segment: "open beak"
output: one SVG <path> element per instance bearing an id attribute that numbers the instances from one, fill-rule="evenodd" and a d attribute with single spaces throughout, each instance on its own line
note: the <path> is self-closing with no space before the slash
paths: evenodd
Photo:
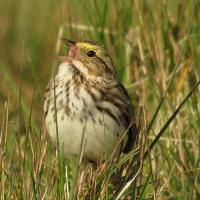
<path id="1" fill-rule="evenodd" d="M 76 41 L 67 39 L 65 38 L 61 38 L 62 41 L 66 44 L 71 47 L 76 46 Z"/>
<path id="2" fill-rule="evenodd" d="M 64 41 L 65 45 L 66 43 L 69 48 L 69 57 L 74 59 L 75 58 L 77 57 L 77 49 L 78 51 L 77 45 L 76 47 L 77 42 L 73 40 L 69 40 L 64 38 L 61 38 L 62 41 Z"/>

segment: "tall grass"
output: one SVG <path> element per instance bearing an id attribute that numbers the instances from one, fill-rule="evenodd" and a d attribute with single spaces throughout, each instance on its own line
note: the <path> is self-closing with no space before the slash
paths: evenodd
<path id="1" fill-rule="evenodd" d="M 21 1 L 23 0 L 8 1 L 2 0 L 0 4 L 0 80 L 0 178 L 0 193 L 1 199 L 62 199 L 75 194 L 80 199 L 191 199 L 200 199 L 200 111 L 200 90 L 197 84 L 200 79 L 200 17 L 199 13 L 200 3 L 194 0 L 172 1 L 107 0 L 97 1 L 87 0 L 59 1 L 45 0 L 41 1 L 37 0 Z M 82 177 L 83 185 L 75 184 L 77 173 L 73 168 L 74 164 L 69 164 L 66 178 L 64 173 L 65 163 L 69 160 L 64 160 L 61 154 L 59 160 L 56 149 L 45 130 L 42 110 L 43 106 L 43 91 L 53 70 L 55 56 L 67 54 L 67 50 L 58 39 L 62 36 L 67 38 L 96 40 L 106 46 L 113 60 L 120 78 L 128 90 L 132 100 L 136 117 L 140 126 L 140 135 L 139 144 L 129 154 L 121 156 L 118 162 L 106 162 L 106 168 L 101 162 L 94 171 L 89 165 Z"/>

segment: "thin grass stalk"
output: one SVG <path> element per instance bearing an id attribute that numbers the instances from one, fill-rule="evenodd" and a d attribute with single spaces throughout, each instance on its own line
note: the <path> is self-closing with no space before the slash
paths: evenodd
<path id="1" fill-rule="evenodd" d="M 198 87 L 200 85 L 200 81 L 198 81 L 190 91 L 188 94 L 183 100 L 180 104 L 176 109 L 174 112 L 167 121 L 156 136 L 155 138 L 149 147 L 149 150 L 144 154 L 144 158 L 146 158 L 148 154 L 148 151 L 151 151 L 155 145 L 158 141 L 165 131 L 173 121 L 177 115 L 182 109 L 186 102 L 187 102 L 194 92 Z"/>
<path id="2" fill-rule="evenodd" d="M 174 120 L 177 115 L 181 110 L 185 104 L 191 96 L 195 90 L 196 89 L 197 89 L 200 84 L 200 81 L 198 81 L 195 85 L 190 91 L 186 97 L 185 97 L 181 103 L 177 108 L 175 111 L 167 121 L 163 127 L 161 129 L 149 147 L 149 148 L 144 154 L 143 159 L 146 159 L 149 154 L 149 153 L 153 148 L 165 131 L 169 126 L 173 120 Z M 128 177 L 127 178 L 127 182 L 128 182 L 133 179 L 134 176 L 135 178 L 135 173 L 130 173 L 132 174 Z M 120 189 L 117 191 L 119 191 L 118 194 L 121 194 L 121 192 L 125 186 L 126 184 L 127 183 L 122 183 L 122 185 Z"/>
<path id="3" fill-rule="evenodd" d="M 80 167 L 82 162 L 82 158 L 85 146 L 84 148 L 84 139 L 86 127 L 86 121 L 82 131 L 81 140 L 80 152 L 79 153 L 78 162 L 76 162 L 76 166 L 74 167 L 76 167 L 75 176 L 71 186 L 69 197 L 69 200 L 73 200 L 77 198 L 77 193 L 80 192 L 76 190 L 78 190 L 78 186 L 82 183 L 79 177 Z M 83 172 L 84 174 L 84 171 Z"/>
<path id="4" fill-rule="evenodd" d="M 149 133 L 152 128 L 153 125 L 160 110 L 163 104 L 170 87 L 175 77 L 176 73 L 178 69 L 182 58 L 188 44 L 188 38 L 190 37 L 188 37 L 191 31 L 192 23 L 190 22 L 188 30 L 186 36 L 187 34 L 187 37 L 183 45 L 183 48 L 182 48 L 175 66 L 173 71 L 166 88 L 164 94 L 163 94 L 157 107 L 156 110 L 153 115 L 147 128 L 147 133 Z"/>
<path id="5" fill-rule="evenodd" d="M 172 73 L 172 75 L 168 83 L 165 91 L 161 98 L 159 103 L 156 109 L 156 110 L 153 115 L 147 128 L 147 133 L 149 133 L 152 128 L 153 125 L 161 108 L 163 104 L 170 87 L 175 77 L 176 73 L 177 70 L 180 63 L 182 57 L 187 45 L 187 40 L 186 40 L 182 49 L 179 56 L 178 60 L 174 69 Z"/>
<path id="6" fill-rule="evenodd" d="M 0 152 L 0 168 L 1 174 L 0 172 L 1 180 L 1 187 L 0 189 L 1 197 L 3 200 L 6 195 L 6 176 L 2 169 L 4 169 L 5 164 L 4 160 L 6 148 L 7 139 L 8 127 L 8 114 L 9 98 L 7 102 L 5 102 L 5 110 L 3 118 L 2 126 L 0 136 L 0 147 L 1 145 Z"/>
<path id="7" fill-rule="evenodd" d="M 56 95 L 56 85 L 55 81 L 56 71 L 55 65 L 56 67 L 56 61 L 54 57 L 53 62 L 53 91 L 54 105 L 54 109 L 55 113 L 54 111 L 55 118 L 56 134 L 56 145 L 58 160 L 58 176 L 60 179 L 61 175 L 61 167 L 60 163 L 61 159 L 60 152 L 59 141 L 58 128 L 57 113 Z M 60 198 L 60 187 L 59 178 L 57 181 L 57 198 Z"/>
<path id="8" fill-rule="evenodd" d="M 139 137 L 140 142 L 140 146 L 141 146 L 138 158 L 137 159 L 139 164 L 138 165 L 140 173 L 136 180 L 136 182 L 135 189 L 137 185 L 138 186 L 142 185 L 143 172 L 144 168 L 144 158 L 143 160 L 146 144 L 145 146 L 147 139 L 146 125 L 147 121 L 146 123 L 146 118 L 145 113 L 143 109 L 141 109 L 141 115 L 142 115 L 144 120 L 144 124 L 141 126 L 143 126 L 140 131 L 141 135 L 140 133 L 140 139 Z M 137 187 L 137 189 L 134 195 L 134 199 L 137 200 L 138 197 L 140 193 L 140 187 Z M 135 168 L 136 170 L 136 167 Z"/>
<path id="9" fill-rule="evenodd" d="M 184 164 L 180 159 L 179 157 L 178 160 L 176 158 L 174 154 L 172 154 L 173 158 L 178 161 L 180 165 L 183 170 L 182 171 L 186 177 L 186 178 L 190 184 L 191 184 L 193 189 L 195 190 L 197 199 L 200 199 L 200 194 L 197 186 L 195 186 L 194 181 L 192 176 L 190 176 L 190 173 L 186 173 L 187 170 Z"/>

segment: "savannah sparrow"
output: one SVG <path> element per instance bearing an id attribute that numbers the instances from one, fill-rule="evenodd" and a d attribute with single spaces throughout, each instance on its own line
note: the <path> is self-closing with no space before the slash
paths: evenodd
<path id="1" fill-rule="evenodd" d="M 45 123 L 48 131 L 54 142 L 57 142 L 57 133 L 60 148 L 64 153 L 65 157 L 77 157 L 80 153 L 82 135 L 84 134 L 83 139 L 83 162 L 96 162 L 106 152 L 109 156 L 115 148 L 115 155 L 119 155 L 122 152 L 128 153 L 133 146 L 137 132 L 135 124 L 131 102 L 129 97 L 125 89 L 120 83 L 112 62 L 105 48 L 92 41 L 76 41 L 63 39 L 65 43 L 69 46 L 69 56 L 58 57 L 61 63 L 57 73 L 49 82 L 45 92 L 44 112 L 45 116 Z"/>

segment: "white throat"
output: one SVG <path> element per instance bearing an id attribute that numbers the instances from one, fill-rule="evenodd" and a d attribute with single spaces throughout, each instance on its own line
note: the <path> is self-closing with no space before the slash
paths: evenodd
<path id="1" fill-rule="evenodd" d="M 64 62 L 60 64 L 58 68 L 58 74 L 65 74 L 70 72 L 73 66 L 72 65 L 70 62 Z"/>
<path id="2" fill-rule="evenodd" d="M 90 77 L 90 75 L 88 69 L 84 66 L 82 62 L 76 60 L 72 60 L 73 65 L 75 65 L 75 66 L 81 73 L 85 75 L 85 77 Z"/>

